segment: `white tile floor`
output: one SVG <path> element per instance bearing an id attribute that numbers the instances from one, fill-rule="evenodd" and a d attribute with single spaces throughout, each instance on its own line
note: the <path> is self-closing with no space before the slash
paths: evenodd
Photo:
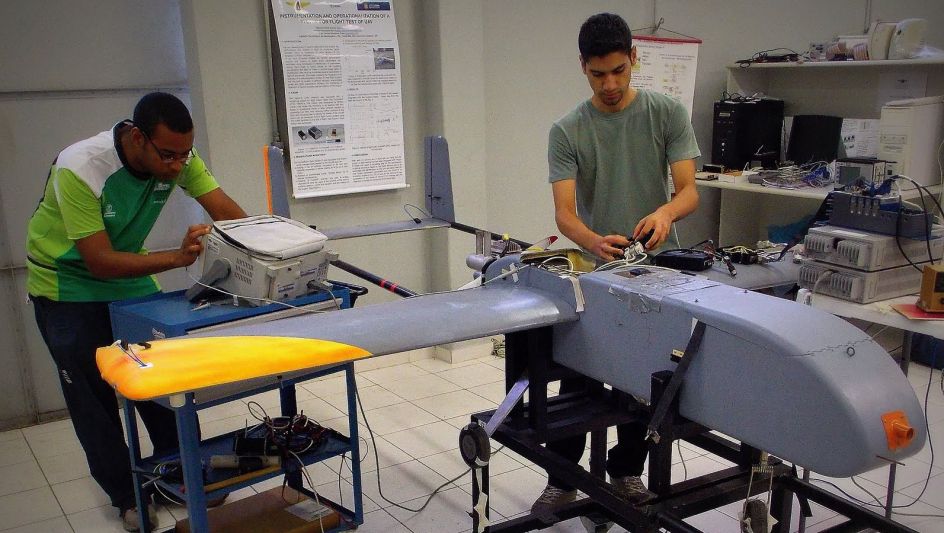
<path id="1" fill-rule="evenodd" d="M 378 446 L 383 494 L 388 500 L 417 508 L 436 487 L 465 471 L 457 451 L 458 429 L 468 422 L 469 413 L 495 407 L 503 395 L 503 361 L 489 357 L 456 365 L 428 359 L 358 373 L 358 384 Z M 0 434 L 0 532 L 121 532 L 121 524 L 103 492 L 91 479 L 69 419 Z M 372 452 L 363 461 L 365 523 L 358 532 L 465 532 L 472 526 L 467 511 L 471 502 L 471 480 L 465 476 L 446 486 L 420 514 L 397 508 L 380 496 L 376 477 L 377 465 Z M 545 474 L 519 455 L 504 450 L 492 459 L 492 509 L 495 519 L 523 514 L 546 483 Z M 334 428 L 345 431 L 347 406 L 342 377 L 332 377 L 307 383 L 299 391 L 299 405 L 309 415 Z M 930 483 L 920 501 L 903 509 L 895 518 L 921 532 L 944 532 L 944 459 L 932 468 Z M 336 459 L 307 468 L 318 491 L 329 498 L 338 499 L 340 474 L 346 503 L 351 501 L 350 471 Z M 930 451 L 928 447 L 900 469 L 895 503 L 908 504 L 920 493 L 929 469 Z M 681 479 L 685 467 L 691 477 L 726 467 L 725 463 L 684 442 L 677 450 L 672 479 Z M 204 435 L 209 436 L 241 427 L 246 419 L 245 406 L 236 402 L 201 412 Z M 689 523 L 707 532 L 737 532 L 737 503 L 690 518 Z M 928 407 L 933 439 L 941 456 L 944 452 L 944 422 L 944 398 L 939 387 L 940 373 L 935 371 Z M 884 499 L 887 468 L 858 477 L 858 484 Z M 840 522 L 840 517 L 817 505 L 807 531 L 817 531 Z M 914 364 L 909 378 L 922 400 L 930 373 L 929 368 Z M 160 507 L 159 520 L 163 531 L 187 514 L 183 507 Z M 278 485 L 281 479 L 272 479 L 231 495 L 232 501 Z M 862 499 L 869 496 L 847 479 L 832 481 Z M 550 531 L 584 531 L 577 519 L 557 526 Z M 267 408 L 276 409 L 277 397 L 270 393 L 258 398 Z"/>

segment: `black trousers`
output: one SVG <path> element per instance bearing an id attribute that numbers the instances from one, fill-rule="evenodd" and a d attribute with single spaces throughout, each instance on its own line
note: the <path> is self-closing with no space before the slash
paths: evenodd
<path id="1" fill-rule="evenodd" d="M 643 472 L 648 451 L 648 444 L 646 440 L 647 426 L 643 423 L 633 423 L 617 425 L 617 444 L 609 450 L 606 465 L 606 470 L 610 477 L 640 476 Z M 586 447 L 586 434 L 547 442 L 546 448 L 575 463 L 579 462 Z M 579 392 L 586 387 L 586 379 L 582 377 L 576 377 L 561 380 L 559 394 Z M 563 480 L 549 475 L 548 483 L 563 490 L 570 490 L 574 488 Z"/>
<path id="2" fill-rule="evenodd" d="M 58 369 L 61 388 L 79 441 L 86 455 L 91 475 L 110 497 L 112 505 L 122 510 L 135 506 L 129 451 L 126 444 L 115 391 L 102 379 L 95 361 L 96 348 L 109 345 L 113 341 L 108 304 L 103 302 L 59 302 L 40 297 L 31 296 L 37 325 Z M 173 452 L 178 446 L 175 416 L 171 410 L 152 402 L 140 402 L 135 404 L 148 431 L 157 456 Z"/>

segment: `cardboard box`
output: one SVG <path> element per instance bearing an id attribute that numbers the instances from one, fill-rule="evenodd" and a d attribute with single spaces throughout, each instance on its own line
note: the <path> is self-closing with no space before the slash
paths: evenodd
<path id="1" fill-rule="evenodd" d="M 326 532 L 339 525 L 340 518 L 337 512 L 332 509 L 319 520 L 304 511 L 317 507 L 317 504 L 302 494 L 290 488 L 276 487 L 265 492 L 212 509 L 208 511 L 209 531 L 215 533 L 322 533 L 322 524 Z M 189 519 L 176 522 L 175 533 L 190 533 Z"/>

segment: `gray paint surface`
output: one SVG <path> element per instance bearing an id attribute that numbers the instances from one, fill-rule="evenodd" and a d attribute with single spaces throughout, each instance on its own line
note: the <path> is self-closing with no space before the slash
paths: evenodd
<path id="1" fill-rule="evenodd" d="M 578 322 L 555 326 L 553 360 L 646 400 L 650 395 L 649 375 L 660 370 L 673 370 L 672 350 L 685 350 L 695 319 L 708 325 L 701 347 L 690 367 L 680 394 L 681 415 L 817 472 L 837 477 L 854 475 L 887 464 L 879 455 L 900 460 L 920 450 L 926 438 L 922 409 L 909 382 L 889 355 L 861 330 L 828 313 L 789 301 L 721 284 L 706 283 L 697 277 L 654 271 L 631 280 L 610 272 L 585 275 L 579 279 L 588 306 Z M 881 415 L 898 410 L 905 412 L 916 434 L 909 447 L 889 451 Z"/>
<path id="2" fill-rule="evenodd" d="M 351 310 L 290 318 L 257 325 L 223 329 L 198 336 L 265 335 L 321 339 L 347 343 L 379 355 L 485 336 L 553 325 L 553 360 L 645 400 L 650 396 L 650 374 L 662 370 L 674 370 L 672 351 L 685 349 L 696 320 L 707 325 L 702 345 L 689 369 L 680 396 L 680 412 L 685 417 L 822 474 L 838 477 L 856 475 L 886 463 L 879 456 L 900 460 L 916 453 L 926 441 L 922 410 L 908 381 L 885 351 L 860 330 L 824 311 L 701 278 L 653 268 L 635 276 L 624 271 L 583 274 L 575 285 L 573 279 L 533 266 L 510 272 L 516 265 L 512 257 L 497 261 L 487 270 L 488 285 L 474 289 L 428 295 Z M 915 439 L 902 449 L 889 450 L 881 415 L 901 410 L 915 428 Z"/>
<path id="3" fill-rule="evenodd" d="M 296 317 L 256 325 L 227 328 L 192 337 L 206 337 L 242 335 L 262 335 L 322 339 L 345 343 L 359 347 L 375 355 L 383 355 L 514 331 L 524 330 L 576 319 L 576 313 L 566 301 L 554 294 L 522 287 L 496 285 L 454 292 L 427 295 L 369 306 L 321 314 Z"/>

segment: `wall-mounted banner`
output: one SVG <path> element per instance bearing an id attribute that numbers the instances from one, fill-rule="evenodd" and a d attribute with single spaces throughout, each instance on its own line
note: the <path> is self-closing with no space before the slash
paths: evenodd
<path id="1" fill-rule="evenodd" d="M 698 48 L 702 41 L 694 38 L 668 38 L 645 35 L 634 36 L 633 43 L 637 49 L 637 62 L 633 69 L 632 82 L 633 87 L 652 90 L 676 99 L 687 109 L 691 119 L 693 105 L 698 53 Z"/>
<path id="2" fill-rule="evenodd" d="M 302 198 L 406 187 L 402 111 L 400 61 L 392 2 L 271 0 L 283 67 L 285 100 L 294 198 Z"/>

